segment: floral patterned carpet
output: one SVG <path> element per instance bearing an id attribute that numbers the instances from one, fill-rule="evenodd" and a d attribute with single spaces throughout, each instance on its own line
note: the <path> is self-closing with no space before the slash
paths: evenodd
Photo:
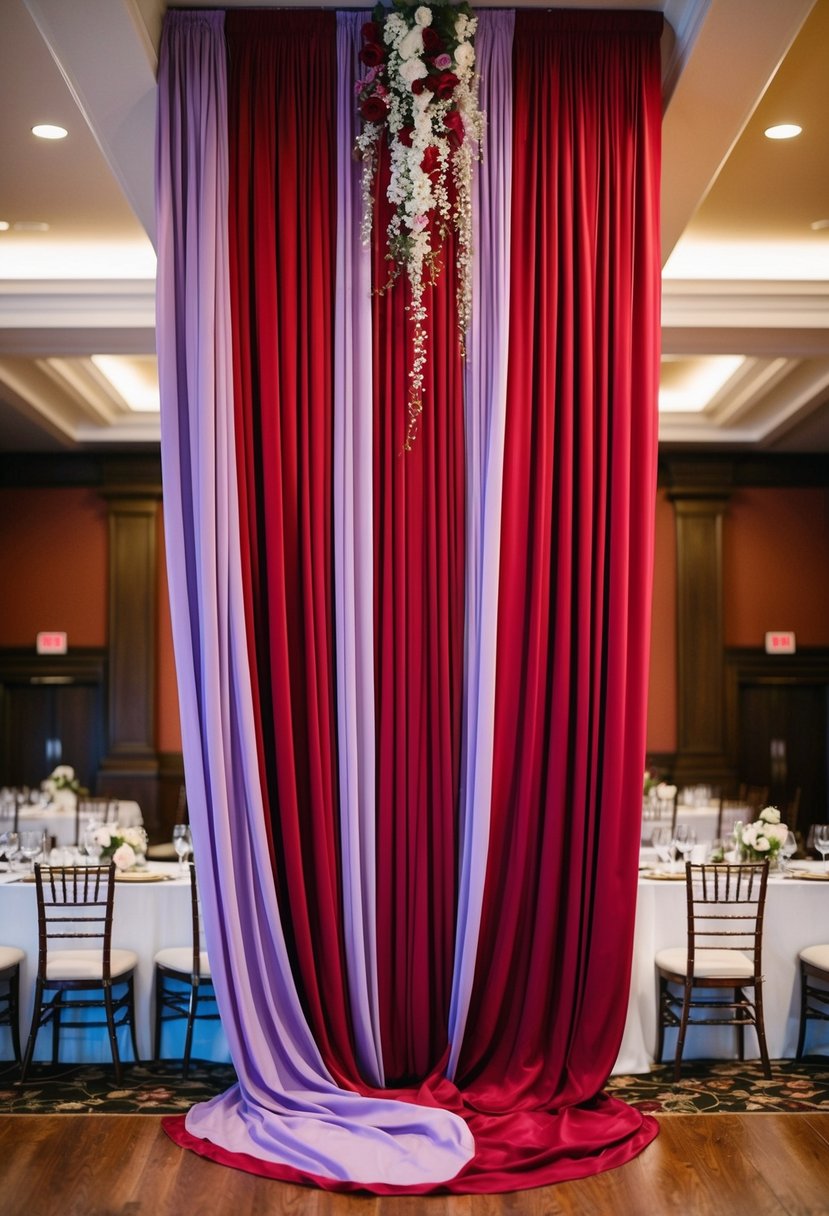
<path id="1" fill-rule="evenodd" d="M 232 1066 L 193 1062 L 187 1081 L 173 1063 L 156 1062 L 124 1066 L 124 1082 L 116 1084 L 111 1066 L 65 1065 L 55 1069 L 48 1065 L 35 1065 L 25 1085 L 16 1084 L 19 1071 L 14 1065 L 0 1064 L 0 1114 L 175 1114 L 228 1088 L 236 1080 Z M 789 1060 L 772 1062 L 773 1079 L 765 1080 L 757 1063 L 695 1061 L 684 1066 L 682 1078 L 677 1085 L 672 1082 L 672 1066 L 662 1065 L 646 1075 L 611 1077 L 605 1089 L 641 1110 L 657 1115 L 762 1112 L 829 1112 L 829 1057 L 810 1057 L 800 1062 Z"/>
<path id="2" fill-rule="evenodd" d="M 818 1111 L 829 1112 L 829 1057 L 814 1056 L 800 1061 L 786 1060 L 772 1061 L 772 1080 L 764 1079 L 759 1062 L 695 1061 L 683 1066 L 681 1080 L 673 1083 L 673 1064 L 657 1066 L 647 1075 L 610 1077 L 606 1092 L 621 1098 L 642 1111 L 655 1115 L 737 1113 L 777 1113 Z"/>

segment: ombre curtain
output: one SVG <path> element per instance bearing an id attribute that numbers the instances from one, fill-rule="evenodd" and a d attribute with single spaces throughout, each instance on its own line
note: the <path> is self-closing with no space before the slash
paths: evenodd
<path id="1" fill-rule="evenodd" d="M 168 13 L 158 79 L 159 339 L 165 515 L 187 784 L 213 973 L 238 1085 L 165 1126 L 177 1142 L 233 1167 L 337 1190 L 477 1192 L 533 1187 L 623 1164 L 655 1136 L 655 1122 L 601 1092 L 622 1039 L 632 938 L 649 630 L 658 350 L 659 18 L 640 14 L 480 13 L 477 48 L 489 137 L 475 185 L 475 299 L 466 368 L 454 318 L 454 248 L 448 243 L 443 276 L 427 291 L 429 361 L 425 408 L 412 450 L 406 453 L 407 286 L 403 276 L 384 292 L 384 189 L 378 188 L 373 249 L 361 249 L 359 168 L 350 155 L 357 128 L 353 88 L 361 13 L 236 11 Z"/>

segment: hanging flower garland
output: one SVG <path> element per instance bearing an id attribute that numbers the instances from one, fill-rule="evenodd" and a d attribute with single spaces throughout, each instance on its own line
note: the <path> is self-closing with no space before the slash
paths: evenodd
<path id="1" fill-rule="evenodd" d="M 390 283 L 405 269 L 410 285 L 410 302 L 407 307 L 412 321 L 412 364 L 410 368 L 409 413 L 405 449 L 410 449 L 422 410 L 426 351 L 424 284 L 436 282 L 441 269 L 440 249 L 449 230 L 457 232 L 457 318 L 462 344 L 471 316 L 472 203 L 471 199 L 472 168 L 483 133 L 484 116 L 477 108 L 474 39 L 477 22 L 467 3 L 451 4 L 446 0 L 417 4 L 395 0 L 392 12 L 378 5 L 362 30 L 363 46 L 359 56 L 368 72 L 355 84 L 363 127 L 356 144 L 363 163 L 364 241 L 369 242 L 373 219 L 372 199 L 380 142 L 387 139 L 390 156 L 390 178 L 386 196 L 394 209 L 387 229 L 387 257 L 391 264 Z"/>

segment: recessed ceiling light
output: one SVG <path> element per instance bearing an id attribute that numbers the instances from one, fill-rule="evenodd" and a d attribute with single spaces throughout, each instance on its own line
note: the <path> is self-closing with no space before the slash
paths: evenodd
<path id="1" fill-rule="evenodd" d="M 813 221 L 810 225 L 811 229 L 815 231 L 823 231 L 829 228 L 829 218 Z"/>
<path id="2" fill-rule="evenodd" d="M 0 221 L 0 231 L 8 231 L 10 227 L 9 222 L 5 221 Z"/>
<path id="3" fill-rule="evenodd" d="M 68 130 L 61 126 L 50 124 L 38 124 L 32 127 L 32 133 L 39 138 L 54 140 L 59 140 L 65 138 L 68 134 Z"/>
<path id="4" fill-rule="evenodd" d="M 767 138 L 775 140 L 784 140 L 793 138 L 797 136 L 801 133 L 802 129 L 799 125 L 784 123 L 767 128 L 764 133 Z"/>
<path id="5" fill-rule="evenodd" d="M 50 227 L 47 222 L 31 221 L 17 221 L 12 225 L 15 232 L 48 232 Z"/>

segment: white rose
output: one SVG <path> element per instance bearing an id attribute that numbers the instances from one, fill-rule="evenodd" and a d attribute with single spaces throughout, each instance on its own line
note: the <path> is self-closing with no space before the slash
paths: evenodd
<path id="1" fill-rule="evenodd" d="M 421 56 L 423 49 L 423 39 L 421 27 L 415 26 L 410 30 L 400 42 L 397 48 L 398 53 L 402 59 L 406 60 L 416 56 Z"/>
<path id="2" fill-rule="evenodd" d="M 461 42 L 457 47 L 454 54 L 455 61 L 458 66 L 463 69 L 471 67 L 475 61 L 475 53 L 472 45 L 468 42 Z"/>
<path id="3" fill-rule="evenodd" d="M 675 796 L 677 792 L 677 786 L 663 782 L 660 782 L 656 788 L 657 797 L 662 800 L 672 800 Z"/>
<path id="4" fill-rule="evenodd" d="M 781 817 L 780 812 L 778 808 L 772 806 L 768 806 L 761 811 L 759 817 L 761 821 L 770 824 L 779 824 Z"/>
<path id="5" fill-rule="evenodd" d="M 416 24 L 420 27 L 428 27 L 432 22 L 432 14 L 430 9 L 425 6 L 420 6 L 415 12 L 414 16 Z"/>
<path id="6" fill-rule="evenodd" d="M 757 839 L 757 827 L 753 823 L 743 828 L 741 836 L 741 840 L 743 844 L 749 847 L 755 847 L 755 843 Z"/>
<path id="7" fill-rule="evenodd" d="M 753 847 L 756 851 L 763 852 L 770 850 L 770 841 L 764 836 L 757 836 L 754 842 Z"/>
<path id="8" fill-rule="evenodd" d="M 766 836 L 780 843 L 784 843 L 788 834 L 788 829 L 786 824 L 770 824 L 766 829 Z"/>
<path id="9" fill-rule="evenodd" d="M 136 860 L 136 854 L 132 847 L 126 843 L 122 843 L 115 851 L 112 858 L 118 870 L 127 870 L 135 864 Z"/>
<path id="10" fill-rule="evenodd" d="M 108 826 L 104 825 L 95 829 L 93 836 L 93 841 L 96 845 L 100 845 L 104 849 L 109 848 L 112 842 L 112 833 Z"/>
<path id="11" fill-rule="evenodd" d="M 410 84 L 415 80 L 422 78 L 428 75 L 428 69 L 423 60 L 418 57 L 413 57 L 403 61 L 400 70 L 400 75 L 403 80 Z"/>

